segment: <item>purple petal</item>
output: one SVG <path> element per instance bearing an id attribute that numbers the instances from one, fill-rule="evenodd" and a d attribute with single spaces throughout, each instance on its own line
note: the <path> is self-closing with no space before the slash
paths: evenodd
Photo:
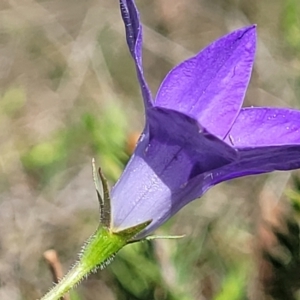
<path id="1" fill-rule="evenodd" d="M 235 147 L 239 153 L 239 160 L 211 171 L 192 179 L 189 184 L 190 196 L 185 198 L 184 205 L 194 198 L 199 197 L 209 188 L 221 182 L 244 176 L 271 172 L 277 170 L 291 170 L 300 168 L 300 111 L 289 109 L 256 107 L 258 108 L 243 108 L 240 113 L 225 140 L 229 144 Z"/>
<path id="2" fill-rule="evenodd" d="M 274 146 L 255 148 L 240 150 L 240 159 L 236 162 L 212 171 L 205 174 L 206 184 L 210 187 L 218 183 L 243 176 L 266 173 L 278 170 L 280 171 L 297 169 L 300 168 L 300 145 L 288 145 L 284 146 Z"/>
<path id="3" fill-rule="evenodd" d="M 237 161 L 213 170 L 204 173 L 194 177 L 184 186 L 184 185 L 173 191 L 172 196 L 172 202 L 179 204 L 176 206 L 172 206 L 171 210 L 168 215 L 172 216 L 173 215 L 190 202 L 200 197 L 210 188 L 222 182 L 245 176 L 265 173 L 277 170 L 291 170 L 300 168 L 300 145 L 288 145 L 286 146 L 279 146 L 263 147 L 251 149 L 245 149 L 240 152 L 240 157 Z M 147 229 L 147 232 L 143 233 L 144 234 L 150 233 Z"/>
<path id="4" fill-rule="evenodd" d="M 237 148 L 239 154 L 238 159 L 230 163 L 203 173 L 191 178 L 185 186 L 181 185 L 177 190 L 173 190 L 172 196 L 173 202 L 178 203 L 177 207 L 173 205 L 169 215 L 173 215 L 184 206 L 195 199 L 199 198 L 211 187 L 221 182 L 244 176 L 271 172 L 277 170 L 290 170 L 300 168 L 300 111 L 288 109 L 272 108 L 247 108 L 242 110 L 235 122 L 229 134 L 226 138 L 227 143 Z"/>
<path id="5" fill-rule="evenodd" d="M 209 131 L 222 139 L 228 132 L 238 114 L 242 104 L 250 77 L 255 53 L 256 35 L 255 25 L 241 29 L 237 30 L 222 38 L 216 41 L 192 58 L 187 60 L 176 67 L 167 75 L 160 88 L 155 101 L 155 106 L 165 107 L 176 110 L 193 117 Z"/>
<path id="6" fill-rule="evenodd" d="M 142 137 L 131 159 L 121 177 L 112 191 L 112 212 L 113 228 L 120 230 L 148 220 L 153 220 L 147 230 L 153 230 L 161 224 L 163 220 L 169 217 L 172 210 L 180 204 L 172 200 L 173 191 L 184 185 L 193 177 L 212 168 L 218 168 L 237 159 L 237 152 L 224 142 L 210 134 L 193 119 L 178 112 L 162 108 L 152 108 L 147 111 L 148 123 L 148 130 Z"/>
<path id="7" fill-rule="evenodd" d="M 144 101 L 145 108 L 152 106 L 152 97 L 146 81 L 143 74 L 142 57 L 142 27 L 140 23 L 139 14 L 135 4 L 133 0 L 120 0 L 120 8 L 122 17 L 125 25 L 126 37 L 127 43 L 131 54 L 134 60 L 136 67 L 137 74 L 141 89 Z"/>
<path id="8" fill-rule="evenodd" d="M 184 148 L 190 155 L 195 157 L 195 161 L 199 164 L 199 172 L 204 172 L 208 170 L 213 169 L 230 161 L 237 159 L 237 152 L 231 147 L 210 133 L 195 120 L 192 118 L 177 111 L 164 108 L 154 107 L 147 112 L 150 128 L 150 136 L 153 136 L 157 140 L 169 146 L 172 145 L 176 145 L 181 148 Z"/>
<path id="9" fill-rule="evenodd" d="M 258 108 L 243 108 L 240 113 L 225 140 L 227 143 L 239 149 L 245 147 L 280 145 L 293 144 L 300 144 L 300 111 L 289 109 L 256 107 Z"/>

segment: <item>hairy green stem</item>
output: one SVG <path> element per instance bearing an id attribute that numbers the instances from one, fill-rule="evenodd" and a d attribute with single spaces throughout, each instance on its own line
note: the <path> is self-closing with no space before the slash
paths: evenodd
<path id="1" fill-rule="evenodd" d="M 87 243 L 83 249 L 81 254 L 80 259 L 75 265 L 60 282 L 51 289 L 41 300 L 54 300 L 59 299 L 66 293 L 72 289 L 77 284 L 86 277 L 94 270 L 98 268 L 104 268 L 110 261 L 113 257 L 116 252 L 126 245 L 127 240 L 124 236 L 110 232 L 108 228 L 104 227 L 99 227 L 95 234 L 89 239 Z"/>
<path id="2" fill-rule="evenodd" d="M 79 264 L 76 264 L 61 281 L 44 296 L 41 300 L 49 300 L 60 299 L 64 295 L 74 286 L 79 282 L 86 276 L 86 270 L 82 269 Z"/>
<path id="3" fill-rule="evenodd" d="M 113 231 L 105 226 L 100 225 L 94 235 L 89 239 L 81 252 L 80 259 L 64 278 L 40 300 L 55 300 L 59 299 L 93 271 L 97 270 L 98 268 L 103 269 L 113 258 L 116 253 L 126 245 L 132 242 L 134 237 L 151 223 L 151 220 L 150 220 L 120 231 Z"/>

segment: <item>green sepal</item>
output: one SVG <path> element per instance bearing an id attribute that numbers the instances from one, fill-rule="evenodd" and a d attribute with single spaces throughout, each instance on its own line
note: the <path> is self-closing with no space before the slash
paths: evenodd
<path id="1" fill-rule="evenodd" d="M 129 228 L 123 229 L 125 230 L 117 231 L 113 231 L 114 234 L 118 235 L 127 240 L 127 243 L 129 243 L 133 240 L 135 236 L 148 226 L 152 221 L 153 220 L 149 220 L 145 222 L 144 222 Z"/>
<path id="2" fill-rule="evenodd" d="M 153 236 L 148 236 L 144 238 L 146 240 L 151 241 L 149 240 L 162 239 L 180 239 L 185 237 L 185 235 L 168 235 L 164 236 L 156 235 L 151 235 Z"/>
<path id="3" fill-rule="evenodd" d="M 95 159 L 93 157 L 92 162 L 92 166 L 93 178 L 96 190 L 99 203 L 100 213 L 100 224 L 101 224 L 106 227 L 110 227 L 111 219 L 111 203 L 108 184 L 106 179 L 103 174 L 100 168 L 98 169 L 98 173 L 97 171 L 95 163 Z"/>
<path id="4" fill-rule="evenodd" d="M 164 236 L 156 235 L 151 235 L 153 236 L 148 236 L 144 238 L 130 241 L 130 243 L 135 243 L 139 242 L 148 241 L 159 239 L 180 239 L 185 237 L 185 235 L 168 235 Z"/>

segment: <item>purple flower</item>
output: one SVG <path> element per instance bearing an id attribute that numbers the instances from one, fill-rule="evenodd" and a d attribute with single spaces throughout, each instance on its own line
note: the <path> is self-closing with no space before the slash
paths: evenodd
<path id="1" fill-rule="evenodd" d="M 210 187 L 227 180 L 243 176 L 281 170 L 288 170 L 300 168 L 300 111 L 289 109 L 259 107 L 251 108 L 241 108 L 251 73 L 255 54 L 256 34 L 255 26 L 246 27 L 235 31 L 217 40 L 195 56 L 183 62 L 170 71 L 162 83 L 154 101 L 143 75 L 142 56 L 142 30 L 137 9 L 133 0 L 120 0 L 121 12 L 125 24 L 127 43 L 135 64 L 145 106 L 146 124 L 135 151 L 121 177 L 113 189 L 111 194 L 112 230 L 117 231 L 131 227 L 152 219 L 150 224 L 138 237 L 146 236 L 168 219 L 189 202 L 203 195 Z"/>

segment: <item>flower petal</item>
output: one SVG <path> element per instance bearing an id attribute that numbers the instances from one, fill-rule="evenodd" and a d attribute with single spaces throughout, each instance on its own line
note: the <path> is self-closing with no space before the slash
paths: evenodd
<path id="1" fill-rule="evenodd" d="M 201 165 L 201 173 L 234 160 L 237 159 L 237 153 L 234 149 L 212 134 L 195 120 L 188 116 L 177 111 L 165 108 L 154 107 L 146 112 L 149 120 L 150 130 L 150 136 L 153 136 L 157 140 L 168 145 L 176 145 L 186 150 L 190 155 L 194 156 L 196 161 Z"/>
<path id="2" fill-rule="evenodd" d="M 300 168 L 300 145 L 291 145 L 289 146 L 274 146 L 246 149 L 241 151 L 239 160 L 210 171 L 204 173 L 194 177 L 188 182 L 186 186 L 182 186 L 172 192 L 172 203 L 176 203 L 178 205 L 173 205 L 169 213 L 171 217 L 173 215 L 190 202 L 200 197 L 210 188 L 222 182 L 245 176 L 265 173 L 277 170 L 291 170 Z M 143 234 L 149 233 L 148 229 L 147 231 Z"/>
<path id="3" fill-rule="evenodd" d="M 280 171 L 291 170 L 300 168 L 300 145 L 287 145 L 283 146 L 274 146 L 244 149 L 240 151 L 240 159 L 236 162 L 230 164 L 203 174 L 202 178 L 199 177 L 198 180 L 204 180 L 207 188 L 215 185 L 221 182 L 240 177 L 270 172 L 278 170 Z"/>
<path id="4" fill-rule="evenodd" d="M 148 123 L 148 130 L 141 139 L 132 157 L 120 179 L 112 190 L 112 217 L 114 230 L 121 230 L 149 220 L 153 220 L 146 230 L 153 230 L 163 223 L 162 221 L 171 216 L 171 212 L 178 203 L 173 203 L 172 196 L 173 191 L 184 185 L 193 177 L 212 168 L 218 168 L 237 159 L 237 154 L 235 150 L 224 142 L 210 134 L 193 119 L 181 113 L 167 109 L 154 107 L 147 111 Z"/>
<path id="5" fill-rule="evenodd" d="M 152 97 L 146 81 L 143 74 L 142 57 L 142 26 L 139 17 L 139 13 L 133 0 L 120 0 L 120 8 L 125 27 L 127 43 L 131 54 L 134 60 L 136 67 L 137 74 L 141 89 L 144 101 L 145 108 L 152 106 Z"/>
<path id="6" fill-rule="evenodd" d="M 300 111 L 290 109 L 257 107 L 255 108 L 243 108 L 240 113 L 225 140 L 229 144 L 236 148 L 240 149 L 246 147 L 268 146 L 277 145 L 296 144 L 300 144 Z"/>
<path id="7" fill-rule="evenodd" d="M 180 187 L 175 191 L 174 189 L 172 195 L 173 202 L 178 204 L 177 206 L 173 205 L 173 209 L 170 214 L 172 215 L 188 203 L 200 197 L 211 187 L 221 182 L 244 176 L 271 172 L 277 170 L 290 170 L 300 168 L 300 111 L 290 109 L 270 108 L 246 108 L 241 111 L 225 141 L 236 148 L 239 154 L 238 159 L 230 163 L 219 168 L 213 169 L 190 179 L 188 183 L 184 188 Z"/>
<path id="8" fill-rule="evenodd" d="M 185 61 L 176 67 L 167 75 L 158 92 L 154 105 L 176 110 L 193 117 L 209 131 L 222 139 L 227 133 L 238 114 L 242 104 L 250 77 L 255 53 L 256 35 L 255 25 L 237 30 L 222 38 L 216 41 L 195 56 Z"/>

